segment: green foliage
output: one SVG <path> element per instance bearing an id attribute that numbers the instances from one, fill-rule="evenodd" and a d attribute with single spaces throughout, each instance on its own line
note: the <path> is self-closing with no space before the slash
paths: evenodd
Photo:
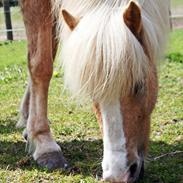
<path id="1" fill-rule="evenodd" d="M 170 62 L 174 61 L 172 62 L 178 62 L 183 63 L 183 54 L 182 54 L 178 52 L 179 53 L 173 53 L 166 56 L 166 57 Z"/>
<path id="2" fill-rule="evenodd" d="M 181 30 L 177 30 L 171 33 L 170 36 L 168 47 L 167 55 L 174 53 L 178 53 L 183 54 L 183 48 L 182 39 L 183 41 L 182 37 L 182 33 L 183 31 L 180 29 Z"/>
<path id="3" fill-rule="evenodd" d="M 0 71 L 4 71 L 5 66 L 6 67 L 8 68 L 14 66 L 15 64 L 18 65 L 25 66 L 27 64 L 26 61 L 27 56 L 26 55 L 26 42 L 24 41 L 17 41 L 13 42 L 7 41 L 5 42 L 0 42 Z"/>
<path id="4" fill-rule="evenodd" d="M 21 130 L 16 130 L 15 125 L 18 119 L 18 107 L 27 83 L 26 54 L 26 42 L 18 41 L 14 42 L 0 42 L 0 135 L 0 182 L 17 182 L 21 183 L 30 182 L 44 182 L 83 183 L 93 183 L 97 182 L 96 175 L 101 176 L 102 143 L 101 136 L 97 122 L 90 106 L 84 106 L 78 105 L 72 101 L 66 91 L 63 90 L 63 75 L 62 70 L 59 74 L 57 67 L 52 80 L 49 95 L 49 118 L 51 122 L 51 128 L 56 139 L 61 146 L 65 155 L 71 166 L 70 171 L 63 172 L 59 171 L 48 172 L 47 170 L 38 167 L 29 157 L 25 151 L 25 143 L 21 136 Z M 152 119 L 152 129 L 150 147 L 145 169 L 146 169 L 145 177 L 143 183 L 180 183 L 182 179 L 183 165 L 183 161 L 182 154 L 178 154 L 166 156 L 154 161 L 154 157 L 171 152 L 183 150 L 183 64 L 182 60 L 183 50 L 182 44 L 183 36 L 183 30 L 176 31 L 171 34 L 170 46 L 167 51 L 166 60 L 161 64 L 160 71 L 160 88 L 158 101 L 156 109 L 153 114 Z"/>

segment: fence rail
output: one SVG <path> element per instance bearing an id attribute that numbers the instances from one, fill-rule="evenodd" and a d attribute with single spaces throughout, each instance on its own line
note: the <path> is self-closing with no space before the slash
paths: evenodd
<path id="1" fill-rule="evenodd" d="M 0 30 L 0 34 L 2 31 L 2 33 L 11 32 L 24 31 L 26 30 L 23 28 L 15 28 L 17 29 L 12 29 Z"/>
<path id="2" fill-rule="evenodd" d="M 171 18 L 174 19 L 180 19 L 178 18 L 183 19 L 183 14 L 181 15 L 172 15 Z"/>

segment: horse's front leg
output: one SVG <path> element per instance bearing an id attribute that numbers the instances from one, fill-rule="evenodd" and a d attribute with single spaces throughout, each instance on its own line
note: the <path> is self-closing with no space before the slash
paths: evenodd
<path id="1" fill-rule="evenodd" d="M 47 116 L 47 107 L 48 93 L 49 85 L 52 74 L 53 67 L 52 48 L 52 28 L 48 24 L 44 25 L 41 25 L 38 31 L 38 36 L 36 42 L 37 47 L 36 51 L 30 54 L 29 64 L 30 79 L 31 77 L 30 88 L 30 100 L 29 115 L 27 123 L 27 128 L 28 140 L 31 146 L 29 147 L 35 147 L 33 154 L 34 159 L 42 166 L 44 166 L 50 169 L 67 166 L 62 154 L 60 147 L 57 144 L 52 137 L 50 130 L 49 123 Z"/>
<path id="2" fill-rule="evenodd" d="M 53 66 L 53 59 L 55 52 L 55 47 L 56 45 L 53 38 L 53 23 L 51 15 L 51 6 L 49 1 L 45 1 L 43 5 L 40 1 L 36 3 L 26 0 L 27 1 L 22 0 L 21 3 L 24 20 L 27 34 L 28 42 L 28 64 L 30 80 L 27 90 L 22 103 L 22 110 L 25 115 L 22 115 L 24 119 L 24 125 L 27 121 L 26 129 L 27 133 L 27 137 L 29 145 L 29 150 L 32 151 L 33 157 L 39 165 L 46 167 L 50 169 L 59 168 L 65 168 L 67 165 L 60 148 L 54 140 L 50 131 L 49 122 L 47 116 L 47 108 L 48 92 L 50 80 L 52 76 Z M 41 12 L 39 10 L 41 6 Z"/>

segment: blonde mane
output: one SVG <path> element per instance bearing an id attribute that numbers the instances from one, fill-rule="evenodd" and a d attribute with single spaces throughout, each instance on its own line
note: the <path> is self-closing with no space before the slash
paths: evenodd
<path id="1" fill-rule="evenodd" d="M 111 102 L 117 98 L 129 95 L 135 89 L 135 85 L 144 83 L 149 69 L 150 62 L 156 64 L 155 61 L 159 59 L 163 51 L 166 38 L 169 28 L 169 0 L 137 0 L 138 3 L 141 8 L 143 31 L 143 38 L 146 48 L 144 49 L 137 39 L 128 28 L 124 22 L 123 17 L 123 13 L 129 0 L 62 0 L 62 8 L 67 10 L 76 17 L 82 17 L 81 21 L 72 33 L 65 24 L 61 17 L 59 19 L 59 35 L 62 39 L 63 44 L 62 55 L 63 65 L 65 76 L 64 78 L 66 86 L 71 90 L 73 94 L 87 99 L 88 97 L 97 102 Z M 55 0 L 53 6 L 55 11 L 58 15 L 60 0 Z M 146 54 L 144 50 L 148 51 Z"/>

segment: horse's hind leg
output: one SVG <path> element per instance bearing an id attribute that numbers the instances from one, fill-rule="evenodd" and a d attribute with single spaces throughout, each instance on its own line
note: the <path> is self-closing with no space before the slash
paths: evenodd
<path id="1" fill-rule="evenodd" d="M 24 128 L 26 127 L 29 114 L 29 110 L 30 94 L 30 84 L 29 82 L 25 92 L 21 102 L 20 109 L 20 117 L 18 122 L 16 126 L 18 128 Z"/>
<path id="2" fill-rule="evenodd" d="M 53 23 L 51 15 L 51 6 L 49 0 L 45 0 L 43 4 L 40 0 L 35 2 L 31 0 L 22 0 L 21 3 L 24 20 L 27 34 L 28 42 L 28 64 L 30 79 L 29 87 L 28 93 L 25 96 L 25 105 L 29 98 L 28 111 L 27 128 L 28 141 L 30 145 L 30 150 L 32 150 L 34 159 L 42 166 L 44 166 L 50 169 L 67 166 L 63 156 L 60 148 L 57 144 L 52 137 L 47 116 L 47 110 L 48 90 L 53 68 L 53 46 L 54 44 L 52 35 L 53 33 Z"/>

